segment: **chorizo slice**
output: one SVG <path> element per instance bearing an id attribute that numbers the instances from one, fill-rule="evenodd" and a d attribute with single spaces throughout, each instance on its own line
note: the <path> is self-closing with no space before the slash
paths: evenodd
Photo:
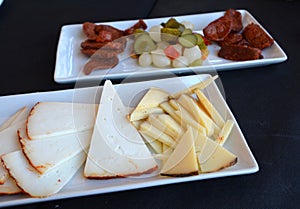
<path id="1" fill-rule="evenodd" d="M 254 60 L 263 58 L 262 54 L 260 49 L 244 45 L 238 45 L 234 44 L 230 45 L 223 45 L 219 51 L 217 55 L 225 59 L 233 60 L 234 61 L 239 61 Z"/>
<path id="2" fill-rule="evenodd" d="M 84 74 L 89 75 L 92 71 L 100 69 L 108 69 L 112 68 L 118 64 L 119 62 L 119 58 L 118 60 L 117 56 L 113 56 L 115 57 L 108 58 L 94 59 L 90 59 L 85 65 L 83 70 Z"/>
<path id="3" fill-rule="evenodd" d="M 254 23 L 249 23 L 244 29 L 242 33 L 242 34 L 244 38 L 251 46 L 261 49 L 261 50 L 265 48 L 269 47 L 274 43 L 274 39 L 271 38 L 259 25 Z"/>
<path id="4" fill-rule="evenodd" d="M 232 9 L 227 9 L 224 15 L 224 16 L 230 19 L 231 19 L 231 30 L 236 32 L 240 32 L 243 28 L 242 20 L 242 16 L 240 12 L 236 10 Z"/>
<path id="5" fill-rule="evenodd" d="M 240 33 L 232 32 L 230 33 L 225 37 L 223 41 L 218 42 L 219 45 L 221 46 L 225 44 L 229 45 L 230 44 L 235 44 L 240 42 L 243 40 L 243 36 Z"/>
<path id="6" fill-rule="evenodd" d="M 208 24 L 203 30 L 204 36 L 208 39 L 212 41 L 221 41 L 230 33 L 231 29 L 231 19 L 224 16 L 221 17 Z"/>

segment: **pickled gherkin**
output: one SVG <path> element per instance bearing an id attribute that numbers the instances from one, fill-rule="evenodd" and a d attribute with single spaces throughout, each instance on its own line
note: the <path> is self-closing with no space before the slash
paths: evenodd
<path id="1" fill-rule="evenodd" d="M 155 43 L 147 33 L 141 33 L 140 35 L 139 33 L 135 40 L 134 45 L 134 49 L 135 53 L 139 55 L 143 53 L 144 52 L 150 52 L 155 49 L 156 49 L 156 45 Z"/>
<path id="2" fill-rule="evenodd" d="M 187 35 L 182 35 L 182 36 L 178 38 L 179 43 L 184 47 L 190 48 L 191 47 L 195 46 L 197 43 L 197 36 L 196 38 L 195 34 L 185 34 Z"/>
<path id="3" fill-rule="evenodd" d="M 201 50 L 206 50 L 207 48 L 207 47 L 204 40 L 200 34 L 195 34 L 195 35 L 197 38 L 196 46 L 197 44 Z"/>
<path id="4" fill-rule="evenodd" d="M 165 28 L 173 28 L 177 29 L 183 24 L 180 24 L 175 18 L 171 18 L 165 23 L 161 23 L 161 25 Z"/>
<path id="5" fill-rule="evenodd" d="M 161 33 L 164 33 L 176 36 L 180 36 L 182 32 L 178 29 L 172 28 L 161 28 Z"/>

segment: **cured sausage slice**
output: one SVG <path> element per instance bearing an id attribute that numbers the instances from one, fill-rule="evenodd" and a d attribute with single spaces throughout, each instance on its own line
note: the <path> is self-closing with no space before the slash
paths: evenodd
<path id="1" fill-rule="evenodd" d="M 240 12 L 236 10 L 232 9 L 228 9 L 228 11 L 227 9 L 224 16 L 230 19 L 231 19 L 231 30 L 236 32 L 240 32 L 243 28 L 242 20 L 242 16 Z"/>
<path id="2" fill-rule="evenodd" d="M 215 20 L 206 26 L 203 30 L 204 36 L 208 39 L 212 41 L 221 41 L 230 33 L 231 29 L 231 20 L 228 18 L 224 16 L 221 17 Z"/>
<path id="3" fill-rule="evenodd" d="M 262 53 L 261 55 L 261 50 L 256 48 L 244 45 L 237 45 L 233 44 L 231 45 L 223 45 L 218 53 L 218 56 L 222 57 L 222 58 L 231 60 L 236 61 L 242 61 L 259 59 L 263 58 Z"/>
<path id="4" fill-rule="evenodd" d="M 251 46 L 261 49 L 267 48 L 267 47 L 271 46 L 274 42 L 274 40 L 258 25 L 253 23 L 249 23 L 244 29 L 242 33 L 242 34 L 245 39 L 245 40 L 249 42 Z"/>

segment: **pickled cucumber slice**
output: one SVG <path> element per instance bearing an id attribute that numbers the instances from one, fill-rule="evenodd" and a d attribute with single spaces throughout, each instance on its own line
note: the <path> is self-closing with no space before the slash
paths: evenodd
<path id="1" fill-rule="evenodd" d="M 207 47 L 204 40 L 200 34 L 195 34 L 195 35 L 197 39 L 196 45 L 198 45 L 201 50 L 206 50 L 207 48 Z"/>
<path id="2" fill-rule="evenodd" d="M 181 36 L 189 34 L 192 34 L 193 33 L 192 29 L 188 28 L 187 28 L 185 29 L 184 29 L 181 35 Z"/>
<path id="3" fill-rule="evenodd" d="M 174 28 L 161 28 L 161 33 L 164 33 L 177 36 L 180 36 L 182 32 L 178 29 Z"/>
<path id="4" fill-rule="evenodd" d="M 183 35 L 178 38 L 179 43 L 184 47 L 190 48 L 196 45 L 197 43 L 197 38 L 195 34 L 185 34 L 187 35 Z"/>
<path id="5" fill-rule="evenodd" d="M 180 27 L 180 23 L 174 18 L 170 18 L 166 23 L 161 23 L 161 25 L 165 28 L 173 28 L 178 29 Z"/>
<path id="6" fill-rule="evenodd" d="M 148 34 L 139 34 L 137 38 L 135 39 L 134 46 L 133 45 L 135 53 L 139 55 L 143 53 L 144 52 L 149 52 L 157 48 L 155 43 Z"/>
<path id="7" fill-rule="evenodd" d="M 190 64 L 189 66 L 193 67 L 197 66 L 201 66 L 203 62 L 204 61 L 200 58 L 198 59 L 197 59 Z"/>

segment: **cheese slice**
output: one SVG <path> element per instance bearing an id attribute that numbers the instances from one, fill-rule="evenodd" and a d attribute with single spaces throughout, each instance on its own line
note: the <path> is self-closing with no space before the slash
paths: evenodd
<path id="1" fill-rule="evenodd" d="M 0 194 L 16 194 L 22 192 L 22 191 L 17 185 L 13 178 L 9 177 L 8 178 L 5 182 L 5 183 L 0 185 Z"/>
<path id="2" fill-rule="evenodd" d="M 143 97 L 134 110 L 130 115 L 130 121 L 132 121 L 146 118 L 149 114 L 156 113 L 163 113 L 162 109 L 159 108 L 159 104 L 168 100 L 168 96 L 169 96 L 168 92 L 165 91 L 159 88 L 153 87 L 151 87 Z"/>
<path id="3" fill-rule="evenodd" d="M 155 87 L 151 87 L 143 97 L 136 107 L 135 110 L 147 109 L 148 108 L 158 107 L 160 103 L 161 103 L 168 100 L 169 93 L 159 88 Z"/>
<path id="4" fill-rule="evenodd" d="M 93 128 L 98 105 L 94 104 L 69 103 L 57 102 L 39 102 L 31 109 L 30 114 L 27 121 L 27 134 L 30 139 L 38 139 L 66 134 L 87 130 Z"/>
<path id="5" fill-rule="evenodd" d="M 146 145 L 136 129 L 127 119 L 128 109 L 125 107 L 110 80 L 107 80 L 104 85 L 97 116 L 92 137 L 89 151 L 87 161 L 85 165 L 84 172 L 85 177 L 90 178 L 104 178 L 124 177 L 134 175 L 138 175 L 152 172 L 157 169 L 157 165 Z"/>
<path id="6" fill-rule="evenodd" d="M 218 143 L 212 140 L 208 137 L 201 134 L 198 134 L 197 138 L 195 138 L 195 146 L 196 148 L 198 161 L 200 166 L 201 172 L 206 173 L 210 172 L 214 172 L 233 165 L 237 162 L 237 156 L 232 153 L 223 147 Z"/>
<path id="7" fill-rule="evenodd" d="M 3 163 L 0 161 L 0 185 L 4 184 L 7 179 L 8 179 L 9 175 L 7 171 L 4 167 Z"/>
<path id="8" fill-rule="evenodd" d="M 56 193 L 62 189 L 69 181 L 81 166 L 86 158 L 85 152 L 81 152 L 72 158 L 67 161 L 56 167 L 50 171 L 42 175 L 37 172 L 29 163 L 21 150 L 9 153 L 2 156 L 2 159 L 11 176 L 13 177 L 17 184 L 22 190 L 28 194 L 33 197 L 44 197 L 52 195 Z"/>
<path id="9" fill-rule="evenodd" d="M 194 140 L 193 133 L 191 128 L 188 128 L 181 139 L 168 159 L 164 164 L 160 172 L 161 175 L 166 176 L 187 176 L 194 175 L 198 174 L 198 166 L 196 153 L 194 145 Z"/>
<path id="10" fill-rule="evenodd" d="M 28 140 L 25 129 L 19 129 L 18 133 L 20 141 L 22 145 L 22 149 L 30 163 L 38 172 L 42 174 L 52 169 L 73 157 L 82 151 L 88 152 L 87 151 L 92 134 L 92 130 L 88 130 L 76 133 L 74 133 L 58 136 L 50 137 L 39 140 Z"/>
<path id="11" fill-rule="evenodd" d="M 27 118 L 28 112 L 28 107 L 24 106 L 26 107 L 24 107 L 20 109 L 10 117 L 2 124 L 1 123 L 0 130 L 1 131 L 18 122 L 22 120 L 25 120 Z"/>
<path id="12" fill-rule="evenodd" d="M 18 140 L 17 131 L 18 129 L 25 126 L 25 120 L 22 120 L 17 122 L 5 129 L 0 132 L 0 156 L 7 153 L 18 150 L 22 149 Z M 0 166 L 0 184 L 3 184 L 6 180 L 8 176 L 7 170 L 2 167 L 4 166 Z"/>

